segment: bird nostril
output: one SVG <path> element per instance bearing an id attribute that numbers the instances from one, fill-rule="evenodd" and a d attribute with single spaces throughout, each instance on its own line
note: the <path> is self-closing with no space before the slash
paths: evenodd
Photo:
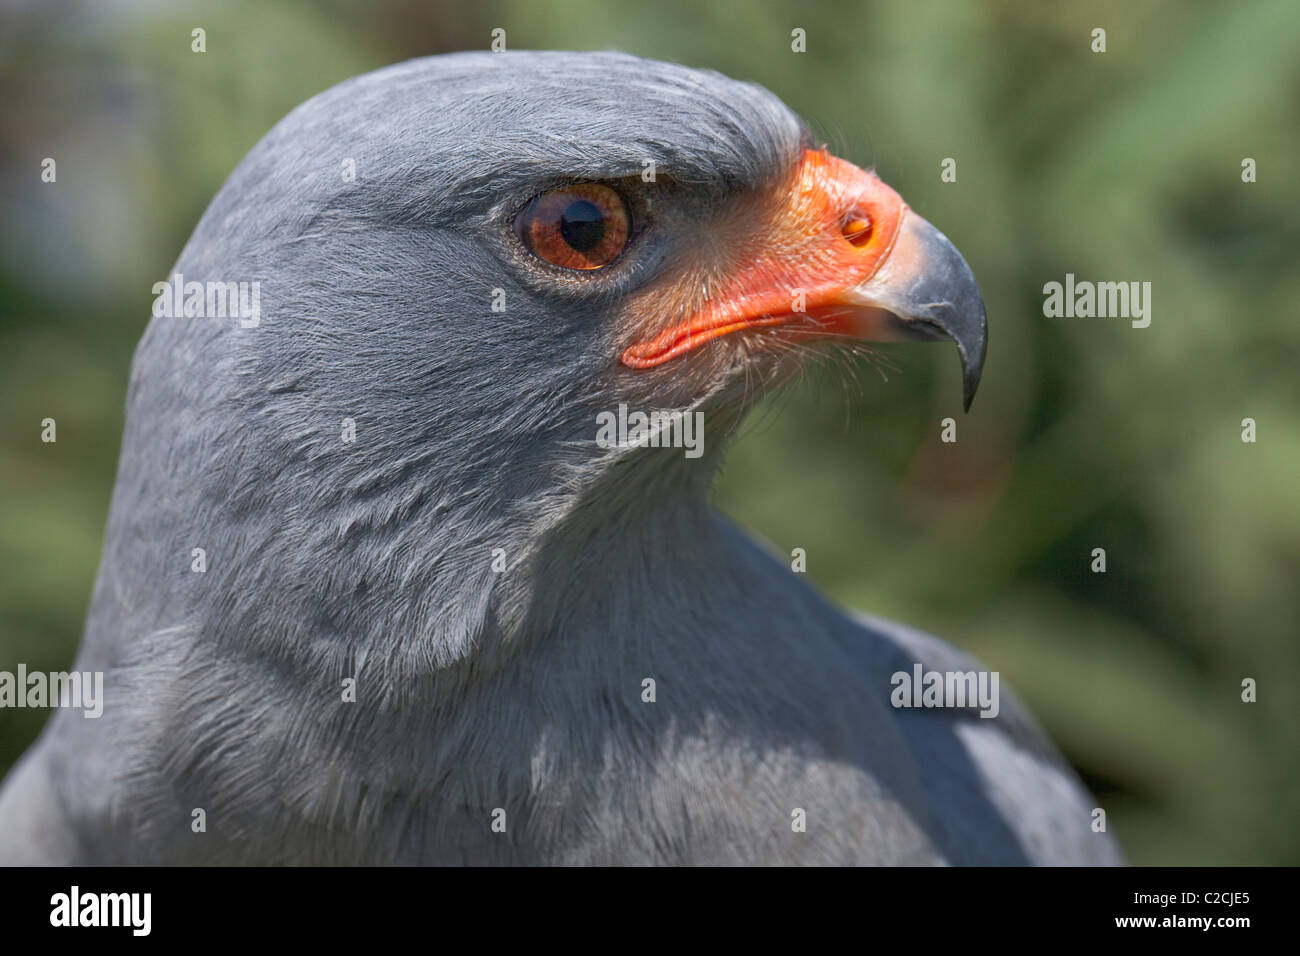
<path id="1" fill-rule="evenodd" d="M 866 213 L 854 209 L 843 219 L 841 228 L 844 238 L 855 247 L 861 248 L 869 242 L 872 234 L 872 221 Z"/>

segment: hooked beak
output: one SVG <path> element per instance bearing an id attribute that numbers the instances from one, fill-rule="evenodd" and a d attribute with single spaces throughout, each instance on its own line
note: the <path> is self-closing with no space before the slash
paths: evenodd
<path id="1" fill-rule="evenodd" d="M 782 327 L 807 335 L 848 336 L 867 341 L 953 340 L 962 361 L 963 401 L 968 411 L 979 383 L 987 345 L 986 315 L 978 285 L 968 265 L 945 235 L 905 205 L 897 193 L 875 176 L 821 150 L 804 152 L 792 189 L 766 228 L 738 239 L 740 268 L 724 278 L 719 294 L 703 301 L 685 321 L 641 338 L 626 348 L 620 360 L 632 369 L 658 366 L 711 340 L 736 331 Z"/>
<path id="2" fill-rule="evenodd" d="M 971 269 L 952 243 L 938 229 L 909 209 L 905 213 L 892 251 L 871 279 L 842 291 L 841 300 L 852 305 L 885 310 L 886 316 L 861 315 L 861 337 L 875 340 L 930 341 L 949 339 L 955 342 L 961 359 L 964 408 L 968 411 L 979 383 L 986 354 L 987 336 L 986 314 L 980 290 Z"/>

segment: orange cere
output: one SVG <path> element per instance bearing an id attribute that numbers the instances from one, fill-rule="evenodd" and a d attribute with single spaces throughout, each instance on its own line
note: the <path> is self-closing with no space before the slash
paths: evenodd
<path id="1" fill-rule="evenodd" d="M 744 263 L 724 278 L 716 294 L 706 299 L 690 318 L 626 348 L 621 357 L 622 364 L 637 370 L 660 365 L 718 337 L 738 330 L 803 322 L 833 332 L 828 324 L 838 313 L 849 311 L 841 295 L 871 278 L 891 252 L 906 208 L 899 194 L 875 176 L 822 150 L 806 150 L 802 155 L 785 203 L 758 233 L 744 240 L 736 261 Z"/>

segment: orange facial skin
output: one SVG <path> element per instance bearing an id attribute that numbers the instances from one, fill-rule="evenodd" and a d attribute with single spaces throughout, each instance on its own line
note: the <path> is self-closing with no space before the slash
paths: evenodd
<path id="1" fill-rule="evenodd" d="M 805 150 L 795 173 L 787 202 L 771 221 L 745 243 L 739 265 L 688 319 L 628 346 L 621 355 L 621 363 L 636 370 L 661 365 L 713 339 L 739 330 L 804 322 L 828 332 L 837 332 L 836 319 L 852 305 L 843 295 L 871 278 L 890 255 L 907 207 L 897 193 L 877 177 L 822 150 Z"/>

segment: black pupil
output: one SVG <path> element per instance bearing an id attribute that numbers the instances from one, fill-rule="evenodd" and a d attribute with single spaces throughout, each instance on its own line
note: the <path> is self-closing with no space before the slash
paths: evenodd
<path id="1" fill-rule="evenodd" d="M 576 200 L 566 207 L 561 217 L 560 230 L 562 237 L 568 245 L 578 252 L 586 252 L 596 247 L 603 237 L 605 232 L 604 215 L 597 206 L 587 200 Z"/>

